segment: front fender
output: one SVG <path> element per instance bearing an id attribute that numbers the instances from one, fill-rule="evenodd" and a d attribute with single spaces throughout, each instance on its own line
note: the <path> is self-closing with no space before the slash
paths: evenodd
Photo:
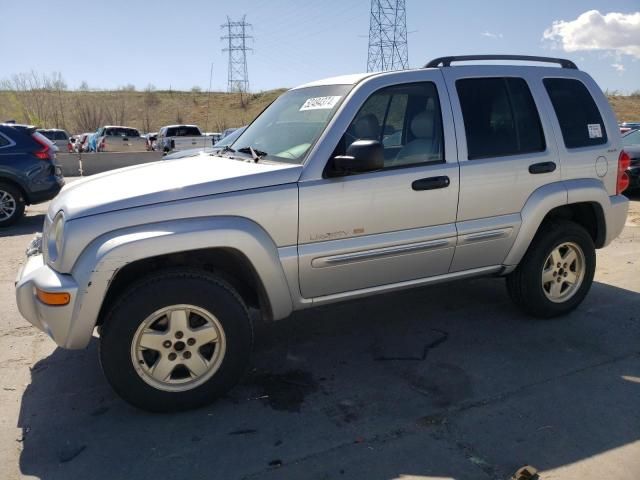
<path id="1" fill-rule="evenodd" d="M 232 248 L 243 253 L 252 264 L 266 292 L 274 319 L 284 318 L 290 314 L 293 308 L 289 287 L 278 254 L 278 249 L 268 233 L 254 222 L 244 217 L 223 217 L 185 219 L 144 225 L 110 232 L 95 239 L 83 252 L 73 267 L 72 274 L 78 285 L 77 301 L 74 308 L 71 328 L 75 345 L 85 345 L 89 342 L 103 302 L 111 282 L 118 270 L 130 263 L 147 258 L 174 253 L 209 248 Z"/>

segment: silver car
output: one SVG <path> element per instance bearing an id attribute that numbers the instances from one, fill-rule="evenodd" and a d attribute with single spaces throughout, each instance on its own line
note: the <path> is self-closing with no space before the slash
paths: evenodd
<path id="1" fill-rule="evenodd" d="M 623 196 L 629 157 L 623 150 L 616 120 L 604 94 L 592 78 L 565 59 L 473 56 L 439 58 L 420 69 L 344 76 L 311 83 L 286 91 L 213 160 L 207 154 L 132 167 L 86 178 L 68 185 L 50 205 L 42 237 L 34 238 L 16 283 L 17 304 L 23 316 L 65 349 L 85 348 L 98 328 L 101 364 L 112 387 L 131 404 L 150 411 L 174 411 L 197 407 L 220 397 L 238 381 L 249 364 L 254 332 L 248 308 L 257 308 L 266 322 L 286 318 L 294 311 L 392 291 L 477 276 L 504 276 L 510 296 L 525 314 L 543 319 L 563 315 L 578 307 L 590 290 L 596 266 L 595 250 L 609 244 L 624 228 L 629 201 Z M 459 61 L 520 59 L 556 63 L 562 67 L 498 65 L 451 65 Z"/>

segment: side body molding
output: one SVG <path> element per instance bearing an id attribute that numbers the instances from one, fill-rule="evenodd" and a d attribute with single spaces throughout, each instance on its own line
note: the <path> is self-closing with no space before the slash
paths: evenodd
<path id="1" fill-rule="evenodd" d="M 225 217 L 184 219 L 143 225 L 110 232 L 94 240 L 83 252 L 75 264 L 72 273 L 78 284 L 78 298 L 72 317 L 71 327 L 76 333 L 77 344 L 74 348 L 81 348 L 89 342 L 110 283 L 119 269 L 135 261 L 156 256 L 192 250 L 211 248 L 225 248 L 237 250 L 246 256 L 253 266 L 265 289 L 274 319 L 284 318 L 292 312 L 293 306 L 289 287 L 278 254 L 278 249 L 269 235 L 256 223 L 246 218 L 229 216 Z"/>

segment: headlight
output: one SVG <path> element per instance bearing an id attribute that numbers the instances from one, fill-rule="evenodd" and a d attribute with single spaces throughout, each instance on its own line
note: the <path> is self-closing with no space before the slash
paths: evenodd
<path id="1" fill-rule="evenodd" d="M 65 221 L 63 212 L 59 211 L 56 215 L 48 232 L 47 233 L 47 251 L 49 260 L 55 262 L 61 254 L 63 246 L 64 236 L 64 227 Z"/>

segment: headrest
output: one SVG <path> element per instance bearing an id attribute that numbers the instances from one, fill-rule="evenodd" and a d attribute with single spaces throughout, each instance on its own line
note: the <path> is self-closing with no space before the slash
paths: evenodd
<path id="1" fill-rule="evenodd" d="M 375 140 L 379 139 L 379 135 L 380 127 L 377 118 L 374 114 L 367 114 L 357 120 L 354 126 L 354 133 L 357 139 L 370 139 Z"/>
<path id="2" fill-rule="evenodd" d="M 413 135 L 416 139 L 424 139 L 433 137 L 434 115 L 432 112 L 424 111 L 418 114 L 412 119 L 411 124 L 411 131 Z"/>

